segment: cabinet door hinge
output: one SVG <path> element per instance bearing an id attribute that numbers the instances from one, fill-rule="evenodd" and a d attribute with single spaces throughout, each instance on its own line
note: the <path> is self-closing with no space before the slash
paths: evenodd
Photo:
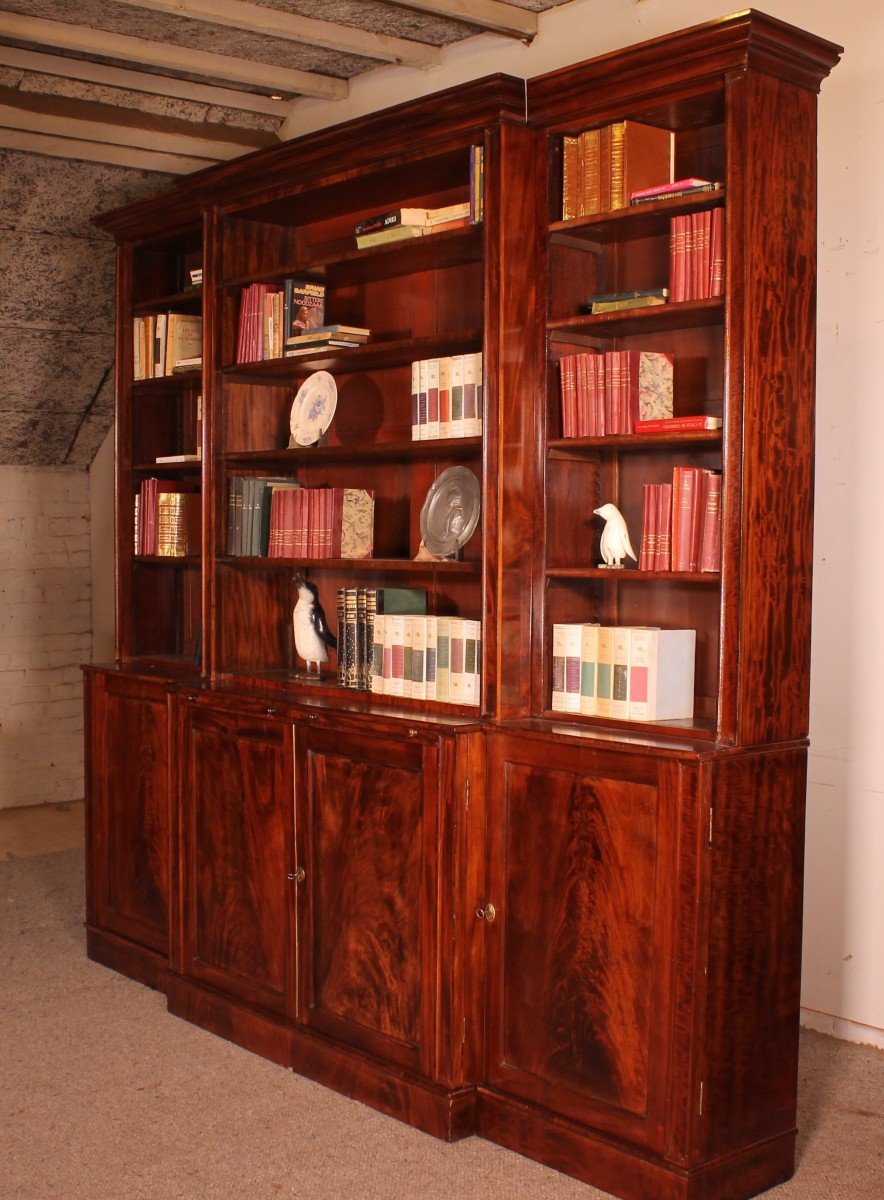
<path id="1" fill-rule="evenodd" d="M 710 805 L 708 827 L 708 845 L 711 847 L 713 843 L 713 809 Z"/>
<path id="2" fill-rule="evenodd" d="M 467 1039 L 467 1021 L 465 1017 L 462 1024 L 462 1044 L 465 1044 Z"/>
<path id="3" fill-rule="evenodd" d="M 699 1115 L 703 1115 L 704 1093 L 704 1083 L 705 1082 L 701 1081 L 699 1091 Z"/>
<path id="4" fill-rule="evenodd" d="M 465 810 L 469 808 L 470 798 L 470 781 L 468 778 L 465 782 Z"/>

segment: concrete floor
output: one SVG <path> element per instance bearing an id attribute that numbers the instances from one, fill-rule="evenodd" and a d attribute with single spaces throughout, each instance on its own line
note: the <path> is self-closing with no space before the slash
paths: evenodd
<path id="1" fill-rule="evenodd" d="M 53 805 L 41 805 L 0 810 L 0 860 L 28 858 L 64 851 L 83 848 L 85 840 L 84 817 L 84 801 Z"/>

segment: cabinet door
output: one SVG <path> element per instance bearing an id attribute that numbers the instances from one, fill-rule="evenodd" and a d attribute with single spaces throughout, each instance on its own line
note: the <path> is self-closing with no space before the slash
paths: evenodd
<path id="1" fill-rule="evenodd" d="M 293 997 L 291 895 L 293 804 L 292 733 L 288 724 L 184 705 L 181 727 L 181 877 L 182 899 L 180 950 L 174 961 L 181 973 L 262 1008 L 288 1013 Z"/>
<path id="2" fill-rule="evenodd" d="M 91 690 L 88 807 L 90 902 L 90 924 L 165 955 L 168 951 L 169 905 L 169 802 L 167 693 L 164 686 L 110 673 L 90 676 L 88 686 Z"/>
<path id="3" fill-rule="evenodd" d="M 428 1072 L 431 1053 L 437 928 L 436 881 L 437 798 L 439 791 L 437 745 L 390 733 L 348 733 L 310 725 L 302 731 L 298 749 L 298 862 L 305 872 L 298 899 L 300 958 L 300 1017 L 304 1025 L 392 1062 Z"/>
<path id="4" fill-rule="evenodd" d="M 548 741 L 500 736 L 489 738 L 489 883 L 486 900 L 497 907 L 493 923 L 487 923 L 487 1075 L 490 1085 L 591 1125 L 652 1145 L 661 1146 L 670 1042 L 674 885 L 677 857 L 678 769 L 645 756 L 589 751 Z"/>

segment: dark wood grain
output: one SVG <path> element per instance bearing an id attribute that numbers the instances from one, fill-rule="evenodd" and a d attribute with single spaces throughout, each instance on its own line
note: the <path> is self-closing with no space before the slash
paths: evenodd
<path id="1" fill-rule="evenodd" d="M 183 942 L 177 957 L 182 972 L 248 1002 L 286 1013 L 293 1008 L 291 900 L 292 840 L 292 758 L 290 729 L 280 722 L 239 719 L 220 710 L 197 710 L 185 705 L 181 710 L 179 734 L 181 838 L 178 876 L 182 890 Z"/>
<path id="2" fill-rule="evenodd" d="M 436 941 L 434 876 L 431 864 L 436 851 L 435 748 L 388 737 L 341 736 L 316 726 L 307 730 L 299 747 L 298 857 L 307 877 L 299 887 L 299 926 L 302 958 L 301 1019 L 305 1024 L 365 1050 L 410 1066 L 418 1066 L 431 1028 L 433 947 Z"/>
<path id="3" fill-rule="evenodd" d="M 491 738 L 489 803 L 490 857 L 489 899 L 499 908 L 499 917 L 488 929 L 489 1038 L 486 1077 L 491 1084 L 559 1112 L 659 1145 L 662 1134 L 662 1065 L 668 1043 L 668 973 L 662 963 L 673 935 L 670 860 L 676 797 L 659 791 L 656 763 L 571 751 L 554 743 Z"/>
<path id="4" fill-rule="evenodd" d="M 91 694 L 91 762 L 87 800 L 89 810 L 91 900 L 90 923 L 167 957 L 169 932 L 170 836 L 169 734 L 166 684 L 107 673 L 95 673 L 86 680 Z"/>

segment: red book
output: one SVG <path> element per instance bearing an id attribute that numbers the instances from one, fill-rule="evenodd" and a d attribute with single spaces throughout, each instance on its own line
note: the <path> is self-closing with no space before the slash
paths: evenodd
<path id="1" fill-rule="evenodd" d="M 307 558 L 307 537 L 308 489 L 300 488 L 286 493 L 285 513 L 286 519 L 284 533 L 284 557 Z"/>
<path id="2" fill-rule="evenodd" d="M 721 499 L 721 476 L 713 472 L 705 472 L 704 477 L 701 538 L 699 557 L 699 571 L 704 572 L 714 572 L 720 570 L 721 556 L 720 519 Z"/>
<path id="3" fill-rule="evenodd" d="M 665 432 L 691 432 L 720 429 L 722 425 L 721 418 L 707 416 L 701 414 L 696 415 L 668 418 L 654 419 L 636 422 L 634 432 L 638 434 Z"/>
<path id="4" fill-rule="evenodd" d="M 655 495 L 656 485 L 645 484 L 642 490 L 642 531 L 638 567 L 642 571 L 649 571 L 654 569 L 656 554 L 656 536 L 655 532 L 656 516 Z"/>
<path id="5" fill-rule="evenodd" d="M 562 437 L 567 438 L 576 436 L 576 355 L 564 355 L 559 362 L 560 376 L 560 388 L 562 412 Z"/>
<path id="6" fill-rule="evenodd" d="M 605 358 L 603 354 L 592 355 L 590 362 L 592 399 L 594 418 L 594 435 L 603 437 L 607 431 L 605 420 L 605 399 L 606 377 Z"/>
<path id="7" fill-rule="evenodd" d="M 575 355 L 576 399 L 576 436 L 581 437 L 590 436 L 590 422 L 588 408 L 588 355 L 584 354 Z"/>
<path id="8" fill-rule="evenodd" d="M 604 356 L 604 430 L 607 435 L 616 435 L 621 432 L 620 423 L 619 395 L 620 377 L 619 356 L 617 351 L 607 351 Z"/>
<path id="9" fill-rule="evenodd" d="M 711 227 L 710 274 L 709 297 L 715 297 L 723 295 L 724 257 L 724 214 L 722 209 L 718 208 L 711 212 Z"/>
<path id="10" fill-rule="evenodd" d="M 696 570 L 696 557 L 694 549 L 694 532 L 697 508 L 697 472 L 695 468 L 683 467 L 675 467 L 673 473 L 672 495 L 673 503 L 672 542 L 672 570 L 679 572 L 690 572 Z"/>
<path id="11" fill-rule="evenodd" d="M 657 537 L 655 549 L 655 561 L 653 569 L 657 571 L 670 571 L 672 567 L 671 547 L 672 537 L 672 496 L 673 490 L 671 484 L 662 484 L 656 486 L 655 500 Z"/>

